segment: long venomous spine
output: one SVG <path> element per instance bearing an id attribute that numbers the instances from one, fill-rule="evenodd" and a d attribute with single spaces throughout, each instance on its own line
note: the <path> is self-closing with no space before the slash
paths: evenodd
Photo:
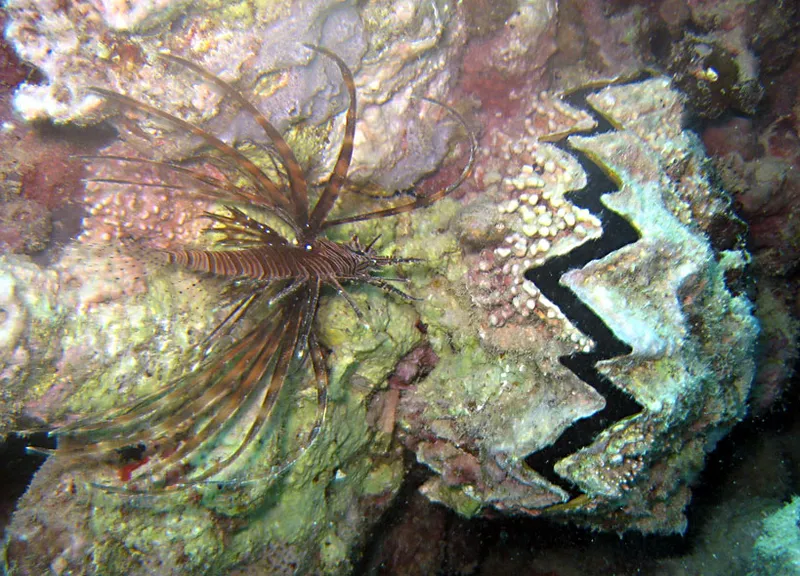
<path id="1" fill-rule="evenodd" d="M 393 207 L 334 219 L 328 218 L 343 188 L 352 156 L 356 114 L 356 92 L 353 77 L 345 62 L 327 49 L 306 45 L 309 49 L 332 60 L 340 71 L 349 96 L 343 140 L 331 177 L 312 208 L 309 203 L 308 182 L 292 150 L 275 127 L 236 89 L 196 64 L 168 54 L 158 55 L 161 59 L 188 69 L 238 103 L 261 127 L 271 143 L 270 159 L 285 183 L 275 180 L 235 147 L 200 128 L 155 107 L 104 88 L 90 89 L 115 104 L 154 117 L 202 140 L 217 156 L 204 156 L 204 161 L 217 165 L 223 175 L 232 166 L 236 177 L 218 176 L 180 164 L 123 156 L 95 156 L 95 160 L 145 164 L 169 170 L 184 180 L 194 196 L 221 202 L 229 214 L 206 213 L 219 237 L 214 250 L 178 249 L 162 251 L 169 261 L 189 269 L 230 279 L 232 291 L 237 295 L 225 320 L 207 338 L 229 331 L 244 316 L 254 320 L 253 328 L 192 372 L 129 406 L 80 419 L 50 431 L 60 439 L 56 454 L 78 457 L 105 456 L 132 446 L 144 446 L 142 463 L 125 476 L 122 485 L 103 488 L 128 492 L 159 492 L 181 489 L 211 480 L 231 465 L 259 435 L 271 415 L 294 358 L 310 359 L 319 410 L 305 447 L 315 440 L 325 417 L 327 402 L 327 369 L 313 325 L 322 286 L 331 285 L 346 299 L 358 316 L 362 314 L 340 283 L 361 281 L 406 298 L 411 298 L 373 272 L 387 265 L 414 260 L 377 256 L 371 243 L 363 247 L 356 239 L 349 243 L 337 243 L 320 236 L 324 230 L 345 223 L 388 217 L 428 206 L 454 191 L 471 172 L 477 144 L 470 131 L 470 159 L 455 182 L 433 193 Z M 202 468 L 192 469 L 188 459 L 205 446 L 214 447 L 231 420 L 242 418 L 247 405 L 257 405 L 255 417 L 245 426 L 243 438 L 231 451 Z M 274 215 L 293 231 L 294 240 L 287 239 L 276 230 L 242 211 L 239 206 L 250 206 Z M 159 182 L 138 182 L 117 178 L 91 178 L 87 180 L 112 185 L 160 186 Z M 287 469 L 297 458 L 264 472 L 270 478 Z M 466 128 L 464 120 L 450 107 L 442 105 Z"/>

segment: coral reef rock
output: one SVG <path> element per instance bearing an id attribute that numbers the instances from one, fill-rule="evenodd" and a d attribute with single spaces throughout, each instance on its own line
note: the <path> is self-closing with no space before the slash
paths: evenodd
<path id="1" fill-rule="evenodd" d="M 687 36 L 679 43 L 674 46 L 672 56 L 667 67 L 675 83 L 687 96 L 695 111 L 702 117 L 716 118 L 729 109 L 733 109 L 746 114 L 753 114 L 763 94 L 763 89 L 759 83 L 757 59 L 746 49 L 746 41 L 739 29 L 720 38 Z"/>
<path id="2" fill-rule="evenodd" d="M 776 574 L 796 575 L 800 573 L 800 530 L 798 526 L 800 522 L 800 497 L 795 496 L 791 501 L 778 511 L 767 517 L 763 522 L 762 532 L 755 544 L 753 551 L 753 569 L 749 574 L 753 576 Z"/>
<path id="3" fill-rule="evenodd" d="M 429 375 L 403 394 L 398 412 L 405 443 L 436 473 L 421 488 L 430 499 L 443 502 L 465 515 L 493 510 L 551 516 L 605 530 L 671 533 L 686 529 L 683 511 L 691 496 L 690 486 L 717 440 L 743 417 L 754 371 L 753 353 L 758 330 L 748 299 L 737 286 L 749 257 L 728 240 L 724 251 L 711 241 L 721 222 L 733 220 L 728 196 L 710 182 L 705 171 L 707 162 L 697 136 L 682 129 L 683 105 L 668 79 L 660 77 L 610 86 L 584 97 L 578 92 L 563 100 L 545 93 L 533 96 L 524 129 L 512 120 L 486 138 L 474 179 L 485 193 L 460 211 L 453 222 L 464 259 L 450 259 L 445 276 L 426 297 L 422 319 L 439 362 Z M 600 114 L 596 120 L 577 107 L 587 105 Z"/>
<path id="4" fill-rule="evenodd" d="M 302 389 L 294 376 L 282 394 L 275 426 L 281 433 L 266 434 L 238 468 L 233 483 L 215 482 L 170 494 L 110 492 L 101 486 L 124 480 L 130 469 L 92 460 L 82 461 L 56 456 L 45 463 L 20 501 L 7 531 L 6 554 L 11 573 L 184 574 L 228 574 L 235 566 L 256 573 L 350 573 L 353 550 L 362 544 L 368 527 L 390 503 L 403 478 L 404 468 L 400 447 L 389 447 L 389 436 L 371 428 L 367 414 L 370 393 L 420 339 L 411 307 L 390 302 L 377 290 L 354 296 L 369 314 L 374 330 L 365 329 L 341 299 L 326 297 L 320 308 L 321 340 L 332 347 L 328 418 L 317 441 L 308 447 L 308 432 L 316 425 L 319 406 L 314 389 Z M 201 359 L 202 340 L 226 313 L 214 280 L 197 281 L 196 275 L 137 260 L 125 251 L 75 243 L 51 269 L 42 269 L 20 255 L 0 256 L 0 344 L 0 383 L 3 393 L 0 433 L 19 428 L 22 421 L 58 422 L 65 414 L 88 413 L 132 402 L 174 380 Z M 248 430 L 245 425 L 231 426 L 229 442 L 240 442 Z M 271 471 L 294 458 L 292 468 L 278 477 Z"/>
<path id="5" fill-rule="evenodd" d="M 190 274 L 174 274 L 137 261 L 120 249 L 77 244 L 65 250 L 60 259 L 49 268 L 42 268 L 24 257 L 11 254 L 0 256 L 0 309 L 0 382 L 5 400 L 0 407 L 0 434 L 8 434 L 11 423 L 23 412 L 28 419 L 57 420 L 65 411 L 86 412 L 111 407 L 129 394 L 142 394 L 163 379 L 176 378 L 187 365 L 176 362 L 176 358 L 190 359 L 201 335 L 211 329 L 220 318 L 212 304 L 219 299 L 219 290 L 209 283 L 198 285 Z"/>
<path id="6" fill-rule="evenodd" d="M 347 97 L 334 65 L 319 57 L 308 67 L 315 54 L 301 44 L 323 45 L 344 59 L 356 75 L 361 112 L 350 179 L 404 188 L 435 167 L 447 149 L 446 141 L 427 124 L 410 121 L 419 117 L 419 105 L 412 101 L 412 95 L 442 98 L 452 79 L 452 67 L 447 64 L 464 44 L 463 23 L 451 3 L 411 1 L 402 3 L 374 2 L 353 5 L 334 1 L 278 2 L 250 5 L 238 2 L 153 2 L 131 5 L 81 0 L 58 8 L 42 0 L 14 0 L 6 4 L 9 20 L 4 33 L 23 60 L 37 67 L 46 78 L 40 83 L 22 83 L 14 95 L 15 109 L 26 119 L 48 119 L 57 122 L 94 123 L 115 111 L 86 88 L 96 86 L 121 92 L 193 121 L 210 121 L 225 138 L 240 139 L 257 135 L 246 113 L 233 119 L 217 117 L 225 107 L 220 94 L 191 75 L 181 74 L 154 56 L 162 51 L 194 61 L 232 84 L 261 110 L 279 130 L 285 131 L 298 116 L 316 124 L 346 107 Z M 332 155 L 318 165 L 321 175 L 328 174 L 336 156 Z"/>

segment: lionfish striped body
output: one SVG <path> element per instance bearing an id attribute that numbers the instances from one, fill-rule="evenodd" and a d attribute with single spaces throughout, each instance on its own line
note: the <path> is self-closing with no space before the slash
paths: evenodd
<path id="1" fill-rule="evenodd" d="M 231 330 L 241 318 L 249 318 L 251 329 L 182 378 L 124 408 L 83 418 L 50 432 L 60 440 L 56 454 L 78 457 L 111 456 L 135 446 L 145 450 L 136 466 L 127 466 L 120 486 L 103 486 L 108 489 L 129 492 L 159 492 L 179 489 L 215 479 L 249 447 L 268 421 L 293 362 L 311 362 L 318 405 L 317 420 L 306 441 L 306 447 L 316 438 L 325 416 L 327 377 L 324 354 L 318 342 L 313 325 L 322 288 L 330 285 L 344 297 L 359 317 L 363 316 L 341 283 L 365 282 L 402 297 L 411 298 L 387 282 L 394 280 L 372 275 L 384 266 L 415 260 L 378 256 L 371 243 L 363 247 L 356 237 L 349 243 L 336 243 L 321 236 L 324 230 L 335 225 L 396 215 L 432 204 L 457 188 L 471 171 L 476 145 L 470 132 L 470 159 L 457 180 L 442 190 L 393 207 L 336 219 L 328 219 L 346 178 L 353 149 L 356 112 L 356 94 L 352 73 L 338 56 L 321 47 L 305 46 L 336 63 L 350 95 L 343 140 L 333 172 L 313 207 L 309 206 L 308 185 L 298 161 L 278 130 L 248 101 L 231 86 L 194 63 L 164 53 L 160 58 L 192 71 L 238 103 L 260 125 L 271 142 L 270 158 L 276 170 L 266 173 L 236 148 L 202 129 L 157 108 L 109 90 L 94 87 L 90 90 L 125 108 L 154 117 L 203 140 L 211 152 L 201 158 L 231 176 L 209 176 L 207 172 L 181 164 L 118 156 L 95 156 L 95 160 L 146 164 L 167 170 L 187 182 L 185 189 L 196 197 L 220 202 L 229 214 L 206 213 L 217 237 L 215 249 L 177 249 L 161 251 L 169 261 L 190 270 L 231 279 L 231 311 L 209 337 Z M 246 420 L 242 439 L 228 451 L 201 465 L 190 463 L 201 449 L 218 447 L 232 420 Z M 290 240 L 265 223 L 244 212 L 240 206 L 268 213 L 293 232 Z M 118 185 L 160 186 L 158 182 L 136 182 L 122 179 L 94 178 L 89 181 Z M 289 467 L 296 458 L 265 471 L 263 477 L 273 477 Z M 465 128 L 464 120 L 450 108 L 445 106 Z M 275 171 L 285 183 L 276 182 Z"/>
<path id="2" fill-rule="evenodd" d="M 211 252 L 206 250 L 176 250 L 168 252 L 169 262 L 181 265 L 190 270 L 210 273 L 233 278 L 242 277 L 266 281 L 291 280 L 307 281 L 314 277 L 318 278 L 324 283 L 332 283 L 338 280 L 354 278 L 367 272 L 372 267 L 372 259 L 344 245 L 321 238 L 301 246 L 287 244 L 269 245 L 244 250 Z"/>

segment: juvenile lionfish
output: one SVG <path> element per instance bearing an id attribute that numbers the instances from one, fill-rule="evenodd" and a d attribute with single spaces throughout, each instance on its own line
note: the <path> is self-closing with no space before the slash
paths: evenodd
<path id="1" fill-rule="evenodd" d="M 233 296 L 228 315 L 206 340 L 230 329 L 245 317 L 253 326 L 220 351 L 211 355 L 193 371 L 127 407 L 86 417 L 49 431 L 60 443 L 54 454 L 75 457 L 114 457 L 131 450 L 141 453 L 133 466 L 127 464 L 122 486 L 105 488 L 130 492 L 164 492 L 211 481 L 235 462 L 266 427 L 293 364 L 311 363 L 319 408 L 316 422 L 305 443 L 306 448 L 318 435 L 326 411 L 328 378 L 325 357 L 315 333 L 315 318 L 322 288 L 329 285 L 344 298 L 360 319 L 362 313 L 341 284 L 366 283 L 408 300 L 413 298 L 389 283 L 397 279 L 373 275 L 386 266 L 416 260 L 381 256 L 374 251 L 375 239 L 364 246 L 355 236 L 349 243 L 334 242 L 321 235 L 328 229 L 343 224 L 397 215 L 431 205 L 454 191 L 468 177 L 474 162 L 476 142 L 461 116 L 449 107 L 432 100 L 453 115 L 470 136 L 469 160 L 457 179 L 445 188 L 393 207 L 332 219 L 328 217 L 345 184 L 353 150 L 356 116 L 356 93 L 353 75 L 341 57 L 322 47 L 305 46 L 337 64 L 349 96 L 343 139 L 333 171 L 312 208 L 309 198 L 309 183 L 293 151 L 272 123 L 231 85 L 192 62 L 165 53 L 157 57 L 180 66 L 215 86 L 223 95 L 232 99 L 256 121 L 270 141 L 271 171 L 260 168 L 240 150 L 203 129 L 158 108 L 102 87 L 90 90 L 120 106 L 154 118 L 201 139 L 212 153 L 203 155 L 203 161 L 220 168 L 215 175 L 176 163 L 121 156 L 97 156 L 93 159 L 144 164 L 168 170 L 196 185 L 198 197 L 219 201 L 228 214 L 206 213 L 216 237 L 214 249 L 175 249 L 158 251 L 170 261 L 191 270 L 228 279 Z M 205 447 L 215 447 L 234 421 L 246 420 L 245 412 L 255 406 L 255 416 L 244 425 L 242 439 L 217 459 L 195 468 L 188 462 Z M 273 227 L 246 212 L 244 206 L 273 216 L 283 224 Z M 265 473 L 272 477 L 289 468 L 296 458 Z M 124 180 L 96 178 L 89 181 L 121 184 L 143 184 Z M 279 229 L 285 226 L 292 233 L 283 235 Z"/>

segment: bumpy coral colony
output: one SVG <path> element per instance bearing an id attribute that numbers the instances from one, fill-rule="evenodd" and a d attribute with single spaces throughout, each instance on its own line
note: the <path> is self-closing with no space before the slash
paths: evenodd
<path id="1" fill-rule="evenodd" d="M 374 275 L 384 267 L 415 260 L 381 256 L 374 251 L 375 240 L 363 246 L 356 236 L 349 243 L 338 243 L 319 236 L 323 231 L 342 224 L 392 216 L 428 206 L 453 192 L 471 172 L 476 145 L 472 136 L 469 160 L 457 180 L 437 191 L 393 207 L 335 219 L 329 218 L 346 178 L 352 155 L 356 114 L 356 92 L 352 74 L 341 57 L 321 47 L 306 46 L 336 63 L 349 95 L 343 139 L 332 174 L 314 203 L 309 199 L 310 186 L 294 153 L 279 131 L 233 87 L 196 64 L 164 53 L 158 57 L 202 78 L 250 114 L 269 138 L 268 168 L 260 167 L 239 149 L 195 125 L 141 101 L 100 87 L 90 90 L 126 110 L 144 115 L 201 140 L 207 151 L 182 164 L 121 155 L 94 156 L 94 162 L 143 167 L 140 179 L 96 173 L 90 180 L 100 185 L 179 190 L 190 198 L 217 201 L 227 213 L 203 212 L 214 246 L 197 248 L 153 248 L 126 237 L 123 225 L 114 234 L 139 255 L 155 253 L 190 270 L 228 279 L 229 313 L 204 341 L 210 351 L 221 337 L 236 334 L 231 344 L 209 353 L 195 370 L 129 406 L 81 418 L 50 432 L 60 440 L 56 455 L 83 458 L 95 456 L 117 458 L 135 453 L 135 461 L 124 465 L 118 475 L 122 483 L 111 481 L 103 484 L 107 489 L 134 492 L 176 490 L 208 481 L 242 483 L 235 472 L 222 476 L 266 429 L 294 362 L 301 366 L 310 360 L 318 404 L 317 419 L 303 445 L 307 447 L 316 437 L 325 418 L 327 377 L 324 353 L 316 337 L 314 322 L 322 287 L 331 285 L 363 321 L 363 313 L 341 284 L 351 282 L 367 283 L 406 299 L 412 298 L 388 282 L 402 280 Z M 297 460 L 297 453 L 258 475 L 260 479 L 275 477 Z M 463 119 L 450 107 L 431 101 L 449 111 L 466 128 Z M 230 426 L 237 426 L 242 432 L 231 441 Z M 159 173 L 168 175 L 167 179 L 151 178 Z M 111 240 L 108 230 L 99 239 Z"/>

